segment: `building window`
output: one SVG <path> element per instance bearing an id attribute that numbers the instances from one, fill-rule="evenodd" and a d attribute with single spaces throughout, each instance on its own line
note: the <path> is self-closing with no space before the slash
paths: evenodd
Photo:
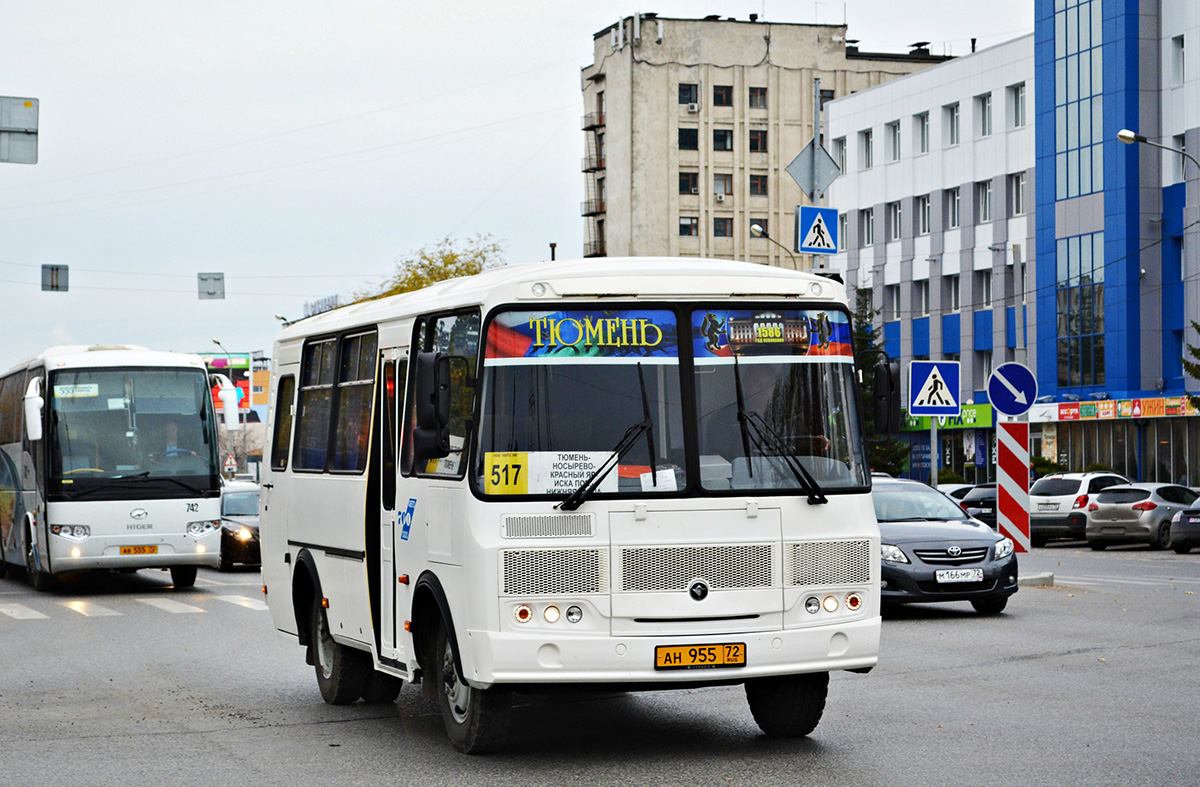
<path id="1" fill-rule="evenodd" d="M 679 172 L 679 194 L 699 194 L 698 172 Z"/>
<path id="2" fill-rule="evenodd" d="M 833 140 L 833 156 L 842 174 L 846 174 L 846 140 L 844 136 Z"/>
<path id="3" fill-rule="evenodd" d="M 874 217 L 873 208 L 866 208 L 861 211 L 862 229 L 861 227 L 862 246 L 870 246 L 874 244 Z"/>
<path id="4" fill-rule="evenodd" d="M 990 136 L 992 133 L 992 108 L 991 93 L 987 93 L 976 97 L 975 101 L 976 105 L 976 112 L 978 119 L 977 129 L 980 137 Z"/>
<path id="5" fill-rule="evenodd" d="M 886 128 L 888 157 L 890 161 L 899 161 L 901 157 L 901 133 L 899 120 L 888 124 Z"/>
<path id="6" fill-rule="evenodd" d="M 768 133 L 767 129 L 751 129 L 749 132 L 749 150 L 752 152 L 765 152 L 769 149 L 767 148 Z"/>
<path id="7" fill-rule="evenodd" d="M 733 175 L 728 173 L 719 173 L 713 175 L 713 190 L 715 194 L 724 195 L 732 195 L 733 191 Z"/>
<path id="8" fill-rule="evenodd" d="M 767 87 L 749 87 L 749 107 L 753 109 L 767 109 Z"/>
<path id="9" fill-rule="evenodd" d="M 860 154 L 863 170 L 873 168 L 873 133 L 870 128 L 859 133 L 860 145 Z"/>
<path id="10" fill-rule="evenodd" d="M 958 103 L 954 103 L 943 108 L 945 128 L 945 144 L 949 146 L 959 145 L 961 139 L 960 130 L 960 108 Z"/>
<path id="11" fill-rule="evenodd" d="M 764 218 L 750 218 L 749 233 L 751 238 L 759 237 L 752 228 L 755 226 L 759 227 L 763 235 L 769 235 L 768 220 Z"/>
<path id="12" fill-rule="evenodd" d="M 927 279 L 914 282 L 915 297 L 919 314 L 923 316 L 928 316 L 930 312 L 930 281 Z"/>
<path id="13" fill-rule="evenodd" d="M 930 140 L 930 123 L 929 112 L 914 115 L 914 134 L 916 142 L 916 153 L 921 154 L 928 153 L 930 148 L 929 144 Z"/>
<path id="14" fill-rule="evenodd" d="M 1054 14 L 1053 79 L 1046 82 L 1045 89 L 1053 95 L 1054 119 L 1046 125 L 1054 129 L 1045 136 L 1054 140 L 1054 165 L 1043 173 L 1054 182 L 1055 199 L 1060 200 L 1103 191 L 1103 146 L 1108 134 L 1105 129 L 1104 107 L 1101 3 L 1097 0 L 1081 0 Z"/>
<path id="15" fill-rule="evenodd" d="M 1011 127 L 1016 128 L 1020 128 L 1025 126 L 1027 122 L 1026 107 L 1026 88 L 1025 83 L 1020 83 L 1009 88 L 1009 92 L 1010 114 L 1012 119 Z"/>
<path id="16" fill-rule="evenodd" d="M 915 198 L 914 207 L 916 215 L 916 231 L 918 235 L 926 235 L 930 233 L 931 229 L 931 220 L 930 199 L 930 195 L 923 195 Z"/>
<path id="17" fill-rule="evenodd" d="M 733 219 L 729 217 L 714 217 L 713 232 L 714 237 L 732 237 Z"/>
<path id="18" fill-rule="evenodd" d="M 680 217 L 679 222 L 679 234 L 681 237 L 686 236 L 699 236 L 699 219 L 696 217 Z"/>
<path id="19" fill-rule="evenodd" d="M 1058 386 L 1086 386 L 1104 384 L 1105 347 L 1104 234 L 1100 232 L 1057 240 L 1056 298 Z"/>
<path id="20" fill-rule="evenodd" d="M 991 270 L 976 271 L 979 295 L 978 308 L 984 309 L 992 307 L 992 274 Z"/>
<path id="21" fill-rule="evenodd" d="M 715 129 L 713 132 L 713 149 L 719 151 L 733 151 L 733 131 L 730 129 Z"/>
<path id="22" fill-rule="evenodd" d="M 1175 163 L 1172 165 L 1173 173 L 1173 177 L 1172 182 L 1180 182 L 1185 180 L 1185 173 L 1184 171 L 1186 160 L 1185 156 L 1176 154 L 1171 157 Z M 1172 147 L 1176 150 L 1186 153 L 1186 135 L 1181 134 L 1172 136 Z M 1183 242 L 1182 236 L 1179 241 Z"/>
<path id="23" fill-rule="evenodd" d="M 889 285 L 885 287 L 885 312 L 886 318 L 890 321 L 899 320 L 901 315 L 901 298 L 899 285 Z"/>
<path id="24" fill-rule="evenodd" d="M 1008 189 L 1010 197 L 1010 208 L 1012 216 L 1018 216 L 1026 213 L 1027 209 L 1025 189 L 1025 185 L 1026 177 L 1024 172 L 1020 172 L 1008 176 Z"/>
<path id="25" fill-rule="evenodd" d="M 680 127 L 678 131 L 679 150 L 698 150 L 698 129 L 693 127 L 689 128 Z"/>
<path id="26" fill-rule="evenodd" d="M 838 250 L 841 251 L 847 249 L 848 239 L 848 214 L 844 212 L 839 212 L 838 219 Z"/>
<path id="27" fill-rule="evenodd" d="M 698 103 L 698 84 L 680 83 L 678 93 L 678 104 L 694 104 Z"/>
<path id="28" fill-rule="evenodd" d="M 947 292 L 947 300 L 950 311 L 958 311 L 961 307 L 961 296 L 960 275 L 945 276 Z"/>
<path id="29" fill-rule="evenodd" d="M 961 226 L 961 192 L 959 187 L 956 187 L 946 190 L 947 218 L 947 227 L 953 229 Z"/>
<path id="30" fill-rule="evenodd" d="M 1185 43 L 1183 34 L 1172 38 L 1170 47 L 1171 53 L 1171 82 L 1172 86 L 1180 86 L 1184 84 L 1185 74 Z"/>
<path id="31" fill-rule="evenodd" d="M 887 204 L 886 225 L 886 231 L 889 242 L 901 239 L 901 224 L 902 220 L 901 207 L 901 203 L 897 201 Z"/>
<path id="32" fill-rule="evenodd" d="M 730 85 L 713 85 L 713 106 L 729 107 L 733 105 L 733 87 Z"/>
<path id="33" fill-rule="evenodd" d="M 992 184 L 990 180 L 978 182 L 976 186 L 977 216 L 977 223 L 982 223 L 992 221 Z"/>
<path id="34" fill-rule="evenodd" d="M 980 363 L 981 375 L 981 380 L 988 380 L 992 374 L 993 368 L 993 354 L 991 350 L 982 350 L 977 352 Z"/>
<path id="35" fill-rule="evenodd" d="M 751 174 L 749 183 L 750 195 L 755 196 L 768 196 L 768 176 L 764 174 Z"/>

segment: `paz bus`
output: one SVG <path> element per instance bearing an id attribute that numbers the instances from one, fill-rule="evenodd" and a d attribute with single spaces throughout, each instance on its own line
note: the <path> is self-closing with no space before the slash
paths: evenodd
<path id="1" fill-rule="evenodd" d="M 876 664 L 880 632 L 880 539 L 871 501 L 845 287 L 831 278 L 744 263 L 640 257 L 506 267 L 306 318 L 283 329 L 275 341 L 261 525 L 263 588 L 276 630 L 306 648 L 323 699 L 332 704 L 394 700 L 406 680 L 437 700 L 450 741 L 464 753 L 492 751 L 503 746 L 513 694 L 561 688 L 628 690 L 743 684 L 755 722 L 770 736 L 803 736 L 816 728 L 825 704 L 830 670 L 868 671 Z"/>
<path id="2" fill-rule="evenodd" d="M 62 575 L 87 570 L 169 569 L 175 588 L 192 587 L 199 566 L 217 567 L 220 560 L 220 475 L 212 384 L 218 387 L 228 428 L 237 428 L 236 392 L 223 374 L 210 376 L 199 356 L 124 346 L 56 346 L 16 365 L 0 378 L 0 563 L 23 568 L 35 590 L 51 590 Z"/>

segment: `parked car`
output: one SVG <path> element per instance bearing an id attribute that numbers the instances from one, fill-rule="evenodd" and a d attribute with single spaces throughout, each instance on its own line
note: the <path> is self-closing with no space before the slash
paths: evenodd
<path id="1" fill-rule="evenodd" d="M 971 484 L 949 483 L 937 485 L 937 489 L 950 497 L 956 501 L 961 501 L 965 495 L 973 489 L 975 485 Z"/>
<path id="2" fill-rule="evenodd" d="M 1050 538 L 1086 538 L 1087 508 L 1094 496 L 1104 489 L 1119 484 L 1130 484 L 1131 480 L 1117 474 L 1104 472 L 1087 473 L 1061 473 L 1044 476 L 1036 481 L 1030 489 L 1030 530 L 1031 544 L 1036 547 L 1044 546 Z"/>
<path id="3" fill-rule="evenodd" d="M 1171 523 L 1171 547 L 1177 554 L 1186 554 L 1195 546 L 1200 545 L 1200 507 L 1185 509 L 1175 514 Z M 1192 490 L 1200 500 L 1200 491 L 1192 489 Z"/>
<path id="4" fill-rule="evenodd" d="M 1189 508 L 1197 498 L 1196 493 L 1183 486 L 1159 483 L 1139 483 L 1119 486 L 1112 486 L 1099 493 L 1089 505 L 1086 532 L 1088 546 L 1095 550 L 1103 550 L 1111 543 L 1147 542 L 1152 549 L 1166 549 L 1172 545 L 1172 520 L 1177 513 Z"/>
<path id="5" fill-rule="evenodd" d="M 220 570 L 227 571 L 236 563 L 247 565 L 261 565 L 259 534 L 259 485 L 248 482 L 233 481 L 225 484 L 222 489 L 221 500 L 221 519 L 222 529 Z"/>
<path id="6" fill-rule="evenodd" d="M 976 486 L 961 499 L 960 504 L 966 509 L 969 516 L 985 523 L 994 529 L 998 529 L 998 499 L 997 483 L 987 483 Z"/>
<path id="7" fill-rule="evenodd" d="M 987 615 L 997 614 L 1004 610 L 1010 596 L 1017 592 L 1018 567 L 1013 543 L 984 524 L 968 517 L 962 508 L 941 492 L 917 481 L 880 479 L 873 482 L 872 496 L 881 534 L 881 601 L 886 604 L 925 602 L 969 601 L 977 612 Z"/>

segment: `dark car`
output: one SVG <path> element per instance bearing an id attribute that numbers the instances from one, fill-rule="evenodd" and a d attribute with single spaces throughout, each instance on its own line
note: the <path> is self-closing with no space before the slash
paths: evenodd
<path id="1" fill-rule="evenodd" d="M 1194 546 L 1200 546 L 1200 508 L 1192 507 L 1179 512 L 1173 517 L 1170 529 L 1171 547 L 1177 554 L 1187 554 Z"/>
<path id="2" fill-rule="evenodd" d="M 969 516 L 982 522 L 997 530 L 997 483 L 987 483 L 976 486 L 961 499 L 961 506 L 966 509 Z"/>
<path id="3" fill-rule="evenodd" d="M 882 579 L 881 599 L 884 604 L 923 602 L 969 601 L 978 613 L 992 615 L 1003 611 L 1010 596 L 1017 592 L 1018 567 L 1013 543 L 984 524 L 968 517 L 963 509 L 941 492 L 917 481 L 873 479 L 872 496 L 881 534 Z"/>
<path id="4" fill-rule="evenodd" d="M 229 570 L 236 563 L 254 566 L 261 565 L 259 534 L 259 485 L 252 483 L 234 481 L 223 485 L 221 497 L 221 520 L 222 530 L 220 571 Z"/>

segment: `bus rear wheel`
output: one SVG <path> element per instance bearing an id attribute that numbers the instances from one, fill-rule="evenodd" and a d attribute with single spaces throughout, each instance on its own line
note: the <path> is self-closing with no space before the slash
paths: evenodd
<path id="1" fill-rule="evenodd" d="M 435 676 L 438 700 L 448 737 L 457 749 L 467 754 L 483 754 L 498 751 L 505 745 L 512 703 L 512 692 L 506 688 L 496 687 L 481 689 L 470 686 L 459 673 L 446 626 L 443 620 L 438 627 L 431 666 L 441 672 Z"/>
<path id="2" fill-rule="evenodd" d="M 323 699 L 327 704 L 342 705 L 354 703 L 363 695 L 368 679 L 373 671 L 369 654 L 337 643 L 330 634 L 326 615 L 319 599 L 314 599 L 310 620 L 310 642 L 318 685 Z"/>
<path id="3" fill-rule="evenodd" d="M 827 672 L 787 676 L 756 678 L 745 681 L 745 688 L 751 712 L 760 729 L 770 737 L 804 737 L 815 729 L 821 719 L 827 698 L 829 677 Z"/>
<path id="4" fill-rule="evenodd" d="M 173 585 L 175 589 L 179 589 L 190 588 L 194 586 L 197 575 L 197 566 L 173 566 L 169 568 Z"/>

